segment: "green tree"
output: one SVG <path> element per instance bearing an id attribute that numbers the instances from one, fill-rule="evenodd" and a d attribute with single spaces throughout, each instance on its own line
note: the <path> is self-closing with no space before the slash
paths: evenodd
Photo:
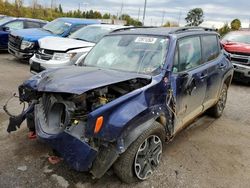
<path id="1" fill-rule="evenodd" d="M 239 30 L 241 27 L 241 21 L 239 19 L 235 19 L 231 22 L 230 26 L 231 24 L 231 29 L 235 31 L 235 30 Z"/>
<path id="2" fill-rule="evenodd" d="M 230 32 L 231 29 L 230 28 L 228 24 L 229 23 L 226 23 L 222 26 L 224 27 L 221 27 L 218 31 L 221 36 L 223 36 L 229 32 Z"/>
<path id="3" fill-rule="evenodd" d="M 127 23 L 127 25 L 140 26 L 142 26 L 142 22 L 139 21 L 132 18 L 127 14 L 122 14 L 124 15 L 121 15 L 120 19 L 121 17 L 121 19 L 126 21 Z"/>
<path id="4" fill-rule="evenodd" d="M 59 4 L 59 12 L 62 13 L 63 13 L 63 10 L 61 4 Z"/>
<path id="5" fill-rule="evenodd" d="M 162 26 L 165 27 L 179 27 L 179 24 L 175 22 L 172 22 L 168 21 Z"/>
<path id="6" fill-rule="evenodd" d="M 104 19 L 110 19 L 111 17 L 111 15 L 107 13 L 106 13 L 101 17 Z"/>
<path id="7" fill-rule="evenodd" d="M 200 8 L 193 8 L 195 9 L 191 9 L 188 13 L 186 18 L 185 19 L 187 23 L 187 26 L 199 26 L 204 20 L 203 21 L 204 15 L 203 10 Z"/>

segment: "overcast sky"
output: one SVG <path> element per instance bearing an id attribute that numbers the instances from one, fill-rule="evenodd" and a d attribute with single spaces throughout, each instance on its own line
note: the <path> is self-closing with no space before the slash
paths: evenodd
<path id="1" fill-rule="evenodd" d="M 230 23 L 234 18 L 240 18 L 243 27 L 249 27 L 250 17 L 250 1 L 248 0 L 183 0 L 147 0 L 147 7 L 145 25 L 161 25 L 162 21 L 165 22 L 169 20 L 170 21 L 180 22 L 180 25 L 185 25 L 185 18 L 187 13 L 190 9 L 198 7 L 203 9 L 204 13 L 204 21 L 203 26 L 213 27 L 220 27 L 226 22 Z M 97 10 L 103 13 L 108 12 L 115 15 L 119 15 L 121 11 L 122 3 L 123 1 L 123 8 L 122 13 L 126 13 L 137 19 L 139 14 L 139 8 L 140 10 L 140 14 L 139 19 L 142 20 L 144 1 L 146 0 L 52 0 L 58 4 L 62 4 L 63 10 L 67 11 L 70 10 L 77 10 L 80 4 L 81 10 L 91 10 L 89 9 Z M 41 4 L 45 4 L 50 5 L 50 0 L 38 0 Z M 30 0 L 26 0 L 26 3 L 32 1 Z"/>

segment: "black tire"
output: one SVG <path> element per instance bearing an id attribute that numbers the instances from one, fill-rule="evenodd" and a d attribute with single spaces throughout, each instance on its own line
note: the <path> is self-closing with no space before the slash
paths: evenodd
<path id="1" fill-rule="evenodd" d="M 141 175 L 137 175 L 136 174 L 136 161 L 138 154 L 139 150 L 142 146 L 142 144 L 146 143 L 144 148 L 148 147 L 147 151 L 152 154 L 149 164 L 145 165 L 145 159 L 144 162 L 144 167 L 150 165 L 151 172 L 156 168 L 151 168 L 153 165 L 153 167 L 157 167 L 159 165 L 160 157 L 159 155 L 161 154 L 165 137 L 165 130 L 163 126 L 157 122 L 154 122 L 152 126 L 142 133 L 128 148 L 118 159 L 113 166 L 114 171 L 117 176 L 118 176 L 120 180 L 126 183 L 131 183 L 139 181 L 144 179 L 137 177 Z M 148 145 L 148 139 L 153 139 L 157 139 L 159 138 L 161 146 L 155 144 L 155 140 L 154 141 L 154 143 L 157 148 L 153 149 L 152 148 L 155 146 L 150 146 L 152 151 L 150 149 Z M 158 164 L 155 166 L 153 159 L 157 155 L 157 159 Z M 158 148 L 160 151 L 161 148 L 161 152 L 158 152 Z M 156 150 L 157 154 L 154 154 Z M 146 154 L 144 154 L 148 156 L 150 155 Z M 149 145 L 152 145 L 151 142 Z M 137 169 L 137 174 L 138 174 L 138 170 Z M 140 170 L 141 172 L 141 167 Z M 145 178 L 146 179 L 149 177 Z"/>
<path id="2" fill-rule="evenodd" d="M 227 98 L 227 94 L 228 88 L 226 84 L 223 84 L 222 90 L 221 90 L 218 102 L 212 107 L 208 110 L 208 114 L 213 117 L 217 118 L 221 117 L 222 114 L 226 105 Z"/>

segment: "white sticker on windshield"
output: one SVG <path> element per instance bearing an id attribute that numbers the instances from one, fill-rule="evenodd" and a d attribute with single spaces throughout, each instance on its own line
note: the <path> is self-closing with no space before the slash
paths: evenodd
<path id="1" fill-rule="evenodd" d="M 154 44 L 156 42 L 157 38 L 147 37 L 137 37 L 135 41 L 137 43 L 143 43 Z"/>

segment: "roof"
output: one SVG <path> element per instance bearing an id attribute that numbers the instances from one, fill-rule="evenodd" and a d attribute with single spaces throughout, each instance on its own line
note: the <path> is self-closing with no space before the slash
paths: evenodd
<path id="1" fill-rule="evenodd" d="M 19 17 L 17 18 L 13 17 L 13 19 L 20 20 L 27 20 L 36 22 L 40 22 L 47 23 L 47 21 L 39 19 L 27 18 L 23 17 Z"/>
<path id="2" fill-rule="evenodd" d="M 57 19 L 73 24 L 97 24 L 102 22 L 98 20 L 88 19 L 75 18 L 61 17 L 62 18 L 57 18 Z"/>
<path id="3" fill-rule="evenodd" d="M 208 33 L 217 33 L 211 29 L 207 28 L 195 27 L 146 27 L 136 28 L 131 27 L 133 28 L 121 30 L 113 33 L 114 35 L 117 34 L 132 34 L 151 35 L 167 36 L 172 35 L 181 35 L 194 34 L 201 33 L 199 34 Z"/>
<path id="4" fill-rule="evenodd" d="M 113 30 L 125 28 L 129 28 L 129 26 L 118 25 L 110 24 L 93 24 L 86 27 L 95 27 L 96 26 L 109 29 Z"/>

